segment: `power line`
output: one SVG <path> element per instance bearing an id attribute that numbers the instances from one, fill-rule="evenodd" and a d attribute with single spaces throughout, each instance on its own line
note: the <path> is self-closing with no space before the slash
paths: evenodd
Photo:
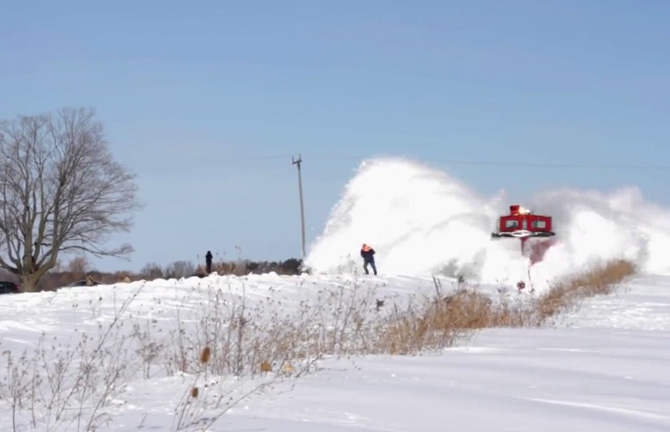
<path id="1" fill-rule="evenodd" d="M 621 169 L 644 170 L 670 170 L 670 165 L 621 165 L 599 164 L 569 163 L 524 162 L 520 161 L 495 161 L 473 160 L 430 158 L 430 162 L 437 163 L 459 165 L 505 166 L 514 167 L 560 168 L 600 169 Z M 326 159 L 357 160 L 375 159 L 377 156 L 373 156 L 329 155 L 322 154 L 317 157 Z M 419 162 L 424 160 L 414 156 L 396 156 L 402 159 L 415 160 Z M 312 158 L 318 155 L 312 154 Z"/>
<path id="2" fill-rule="evenodd" d="M 559 163 L 525 162 L 502 162 L 484 161 L 462 160 L 443 161 L 448 164 L 467 165 L 500 166 L 530 167 L 545 168 L 567 168 L 590 169 L 621 169 L 644 170 L 670 170 L 670 166 L 636 165 L 616 165 L 594 164 L 581 164 Z"/>
<path id="3" fill-rule="evenodd" d="M 525 161 L 502 161 L 462 159 L 422 158 L 418 156 L 394 155 L 378 155 L 331 154 L 321 153 L 306 153 L 314 160 L 326 161 L 333 160 L 343 160 L 360 161 L 375 159 L 381 157 L 395 157 L 412 161 L 421 162 L 425 160 L 430 163 L 438 163 L 446 165 L 461 165 L 484 166 L 538 168 L 559 169 L 588 169 L 611 170 L 670 170 L 670 165 L 645 165 L 611 164 L 567 163 L 556 163 Z M 233 163 L 246 161 L 273 160 L 284 160 L 290 156 L 289 154 L 279 155 L 267 155 L 249 154 L 251 155 L 230 156 L 226 158 L 225 162 Z"/>

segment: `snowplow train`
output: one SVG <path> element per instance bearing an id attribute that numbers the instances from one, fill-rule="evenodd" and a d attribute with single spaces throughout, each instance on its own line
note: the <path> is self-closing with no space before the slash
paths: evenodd
<path id="1" fill-rule="evenodd" d="M 518 205 L 510 205 L 510 213 L 499 217 L 497 225 L 497 230 L 491 233 L 491 239 L 498 239 L 515 238 L 520 240 L 522 255 L 529 257 L 532 265 L 542 260 L 546 252 L 555 242 L 555 238 L 556 234 L 553 230 L 553 223 L 552 216 L 535 214 L 530 210 Z M 539 239 L 535 241 L 528 243 L 529 239 Z"/>

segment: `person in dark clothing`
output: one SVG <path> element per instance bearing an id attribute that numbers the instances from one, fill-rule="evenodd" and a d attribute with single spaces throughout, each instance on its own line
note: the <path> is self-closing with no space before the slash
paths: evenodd
<path id="1" fill-rule="evenodd" d="M 211 251 L 208 251 L 205 258 L 206 260 L 206 270 L 208 274 L 211 273 L 212 269 L 212 261 L 213 257 Z"/>
<path id="2" fill-rule="evenodd" d="M 369 273 L 367 266 L 369 265 L 373 268 L 374 275 L 377 275 L 377 271 L 374 256 L 375 250 L 368 245 L 363 243 L 362 248 L 360 253 L 364 261 L 363 267 L 366 274 L 370 274 Z"/>

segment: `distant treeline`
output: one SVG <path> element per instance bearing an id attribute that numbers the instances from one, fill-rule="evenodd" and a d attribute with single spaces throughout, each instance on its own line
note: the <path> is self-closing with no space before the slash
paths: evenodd
<path id="1" fill-rule="evenodd" d="M 123 271 L 109 272 L 103 272 L 93 269 L 89 269 L 85 260 L 81 258 L 75 258 L 64 268 L 58 268 L 46 274 L 38 284 L 38 291 L 49 291 L 64 287 L 76 282 L 85 281 L 88 277 L 97 283 L 108 284 L 131 281 L 193 277 L 203 277 L 207 276 L 204 265 L 196 265 L 189 261 L 176 261 L 165 266 L 154 263 L 150 263 L 138 272 Z M 274 272 L 281 275 L 296 275 L 301 273 L 302 259 L 291 258 L 284 261 L 260 261 L 242 260 L 213 262 L 212 271 L 222 275 L 245 275 L 250 273 L 259 274 Z M 19 282 L 18 278 L 6 270 L 0 269 L 0 280 L 6 281 Z"/>

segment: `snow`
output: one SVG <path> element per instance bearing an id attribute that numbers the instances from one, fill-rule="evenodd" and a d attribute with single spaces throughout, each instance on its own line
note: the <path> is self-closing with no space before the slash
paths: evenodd
<path id="1" fill-rule="evenodd" d="M 597 431 L 666 430 L 670 423 L 668 404 L 670 377 L 664 365 L 668 362 L 667 338 L 645 340 L 634 334 L 621 336 L 601 331 L 555 331 L 549 338 L 546 330 L 522 331 L 507 330 L 482 333 L 472 348 L 447 350 L 442 356 L 420 358 L 368 359 L 356 362 L 361 371 L 344 374 L 336 370 L 308 378 L 288 397 L 270 401 L 264 400 L 248 405 L 255 415 L 320 423 L 313 430 L 343 430 L 330 425 L 358 426 L 359 430 L 438 431 L 449 429 L 476 431 L 563 431 L 568 429 Z"/>
<path id="2" fill-rule="evenodd" d="M 208 277 L 71 288 L 48 292 L 0 296 L 0 431 L 84 431 L 92 418 L 96 431 L 175 430 L 248 431 L 463 431 L 565 432 L 670 431 L 670 338 L 669 211 L 645 202 L 634 189 L 610 193 L 559 191 L 547 193 L 520 204 L 556 216 L 561 243 L 550 251 L 545 262 L 532 267 L 534 284 L 583 268 L 602 258 L 629 257 L 641 265 L 642 273 L 619 288 L 615 294 L 589 299 L 565 314 L 550 328 L 484 330 L 451 346 L 416 356 L 362 355 L 350 352 L 318 359 L 310 368 L 298 362 L 283 366 L 276 351 L 289 331 L 326 345 L 330 339 L 318 339 L 320 332 L 337 322 L 374 319 L 421 296 L 434 294 L 433 270 L 446 263 L 439 278 L 445 291 L 456 286 L 454 274 L 466 271 L 482 291 L 520 301 L 528 300 L 528 294 L 504 290 L 526 275 L 528 262 L 518 254 L 518 243 L 489 241 L 490 226 L 508 204 L 501 197 L 485 200 L 444 174 L 415 163 L 390 158 L 365 163 L 339 202 L 323 235 L 311 246 L 308 263 L 317 273 L 297 276 L 260 275 Z M 358 248 L 365 241 L 377 248 L 380 276 L 360 276 Z M 214 372 L 236 367 L 234 358 L 256 366 L 266 356 L 274 355 L 271 373 L 248 376 Z M 250 334 L 240 346 L 259 357 L 235 357 L 237 328 L 228 328 L 243 306 Z M 208 369 L 199 368 L 197 360 L 204 345 L 213 347 Z M 353 301 L 357 314 L 343 313 L 342 299 Z M 182 409 L 194 385 L 200 394 Z M 309 344 L 304 358 L 311 360 L 313 346 Z M 379 311 L 375 307 L 378 299 L 386 303 Z M 178 370 L 180 364 L 188 365 L 186 374 Z M 12 409 L 22 394 L 20 410 Z M 40 383 L 29 380 L 39 374 Z"/>
<path id="3" fill-rule="evenodd" d="M 226 379 L 211 390 L 233 396 L 251 390 L 265 379 L 269 387 L 246 398 L 226 412 L 209 430 L 336 431 L 352 430 L 385 431 L 440 431 L 453 428 L 474 431 L 563 431 L 567 429 L 597 431 L 664 431 L 670 429 L 670 367 L 670 276 L 642 276 L 628 283 L 615 295 L 588 300 L 551 329 L 500 329 L 483 331 L 456 346 L 421 356 L 353 356 L 349 358 L 327 358 L 318 362 L 318 368 L 300 377 Z M 110 324 L 124 300 L 139 292 L 124 314 L 128 327 L 118 333 L 131 332 L 132 324 L 153 325 L 153 334 L 165 334 L 176 327 L 178 315 L 186 327 L 193 324 L 192 318 L 210 307 L 213 292 L 234 297 L 245 296 L 251 308 L 270 297 L 282 302 L 279 309 L 287 313 L 299 306 L 300 301 L 341 286 L 376 287 L 375 298 L 400 298 L 434 289 L 429 277 L 372 277 L 361 279 L 351 275 L 282 277 L 276 275 L 214 276 L 206 278 L 72 288 L 46 293 L 0 296 L 0 348 L 18 355 L 26 348 L 34 347 L 43 332 L 62 343 L 76 344 L 76 334 L 87 332 L 95 339 L 97 326 Z M 96 430 L 111 431 L 145 429 L 174 430 L 174 411 L 195 377 L 169 376 L 156 365 L 145 378 L 139 373 L 127 380 L 128 387 L 111 399 L 116 401 L 108 409 L 113 422 Z M 42 424 L 30 429 L 30 415 L 23 413 L 18 416 L 19 430 L 78 430 L 74 426 L 48 429 Z M 12 431 L 11 412 L 6 401 L 0 413 L 0 430 Z M 141 364 L 139 357 L 132 353 L 121 360 Z M 222 410 L 210 410 L 201 415 L 215 415 Z M 118 351 L 128 351 L 119 342 Z"/>
<path id="4" fill-rule="evenodd" d="M 537 291 L 546 290 L 552 280 L 606 259 L 623 258 L 637 262 L 643 271 L 654 274 L 670 274 L 670 211 L 645 200 L 636 188 L 625 188 L 608 193 L 563 189 L 539 192 L 522 203 L 509 202 L 503 191 L 492 197 L 483 197 L 450 175 L 424 164 L 399 158 L 381 158 L 362 162 L 357 173 L 346 186 L 343 195 L 333 210 L 323 233 L 311 247 L 306 258 L 306 265 L 315 271 L 330 274 L 345 269 L 350 272 L 359 267 L 359 249 L 362 243 L 370 244 L 377 250 L 378 269 L 385 274 L 421 275 L 436 272 L 449 276 L 464 274 L 485 284 L 504 282 L 511 285 L 520 280 L 530 283 L 528 276 L 529 261 L 520 254 L 519 240 L 490 241 L 490 233 L 494 230 L 498 216 L 509 213 L 509 204 L 519 204 L 539 214 L 552 214 L 559 244 L 549 250 L 544 260 L 530 269 L 530 278 Z"/>

